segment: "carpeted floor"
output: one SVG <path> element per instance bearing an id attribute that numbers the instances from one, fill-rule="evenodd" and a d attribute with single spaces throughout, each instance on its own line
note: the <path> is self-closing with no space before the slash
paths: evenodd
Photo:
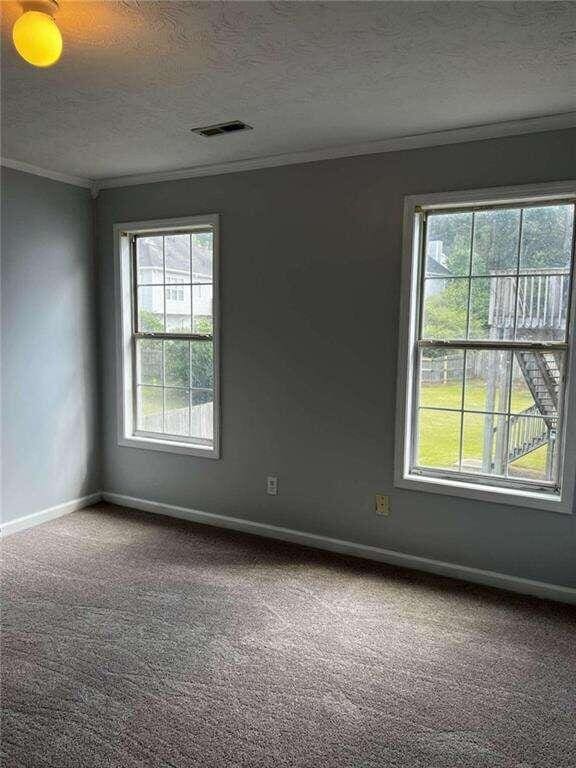
<path id="1" fill-rule="evenodd" d="M 193 768 L 377 768 L 573 768 L 576 764 L 576 609 L 249 536 L 101 505 L 9 537 L 3 542 L 2 751 L 4 768 Z"/>

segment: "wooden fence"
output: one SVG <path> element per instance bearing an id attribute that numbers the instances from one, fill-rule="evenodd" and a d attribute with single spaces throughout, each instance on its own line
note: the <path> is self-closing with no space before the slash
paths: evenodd
<path id="1" fill-rule="evenodd" d="M 445 355 L 438 357 L 423 357 L 421 361 L 421 380 L 423 384 L 435 384 L 448 383 L 452 381 L 461 381 L 462 375 L 463 356 L 459 354 L 457 355 Z M 468 355 L 467 364 L 467 376 L 471 378 L 479 378 L 486 369 L 485 352 L 472 356 Z"/>
<path id="2" fill-rule="evenodd" d="M 213 439 L 213 402 L 193 406 L 191 409 L 184 408 L 169 410 L 164 413 L 160 412 L 142 416 L 140 420 L 142 430 L 148 432 L 197 437 L 207 439 Z"/>

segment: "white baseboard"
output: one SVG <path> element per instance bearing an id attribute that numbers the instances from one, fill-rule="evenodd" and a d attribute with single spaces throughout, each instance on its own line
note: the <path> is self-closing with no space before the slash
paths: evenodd
<path id="1" fill-rule="evenodd" d="M 0 535 L 3 537 L 52 520 L 85 507 L 96 503 L 101 500 L 102 496 L 101 492 L 97 492 L 92 494 L 63 503 L 4 523 L 0 524 Z"/>
<path id="2" fill-rule="evenodd" d="M 436 560 L 372 546 L 327 537 L 286 528 L 137 498 L 110 492 L 102 492 L 102 498 L 111 503 L 153 513 L 254 534 L 264 537 L 297 543 L 306 546 L 338 553 L 350 555 L 454 578 L 487 586 L 495 587 L 519 593 L 567 603 L 576 604 L 576 589 L 561 585 L 557 585 L 528 579 L 453 563 Z"/>

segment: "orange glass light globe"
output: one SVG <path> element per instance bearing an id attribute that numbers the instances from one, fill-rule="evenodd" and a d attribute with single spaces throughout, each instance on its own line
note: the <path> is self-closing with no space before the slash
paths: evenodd
<path id="1" fill-rule="evenodd" d="M 18 52 L 25 61 L 37 67 L 47 67 L 53 65 L 61 56 L 63 45 L 61 33 L 53 18 L 48 14 L 37 11 L 26 11 L 15 23 L 13 29 L 13 42 Z"/>

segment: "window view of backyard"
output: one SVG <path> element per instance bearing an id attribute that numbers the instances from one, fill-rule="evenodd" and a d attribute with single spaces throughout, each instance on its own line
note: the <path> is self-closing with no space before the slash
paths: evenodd
<path id="1" fill-rule="evenodd" d="M 214 368 L 212 335 L 213 325 L 212 298 L 213 235 L 211 231 L 136 238 L 137 327 L 136 332 L 136 399 L 137 429 L 143 432 L 193 438 L 208 442 L 213 439 Z M 153 334 L 161 334 L 163 338 L 155 338 Z"/>
<path id="2" fill-rule="evenodd" d="M 574 204 L 557 204 L 526 207 L 431 213 L 426 217 L 419 362 L 415 463 L 418 467 L 553 483 L 557 479 L 564 361 L 567 337 L 574 220 Z"/>

